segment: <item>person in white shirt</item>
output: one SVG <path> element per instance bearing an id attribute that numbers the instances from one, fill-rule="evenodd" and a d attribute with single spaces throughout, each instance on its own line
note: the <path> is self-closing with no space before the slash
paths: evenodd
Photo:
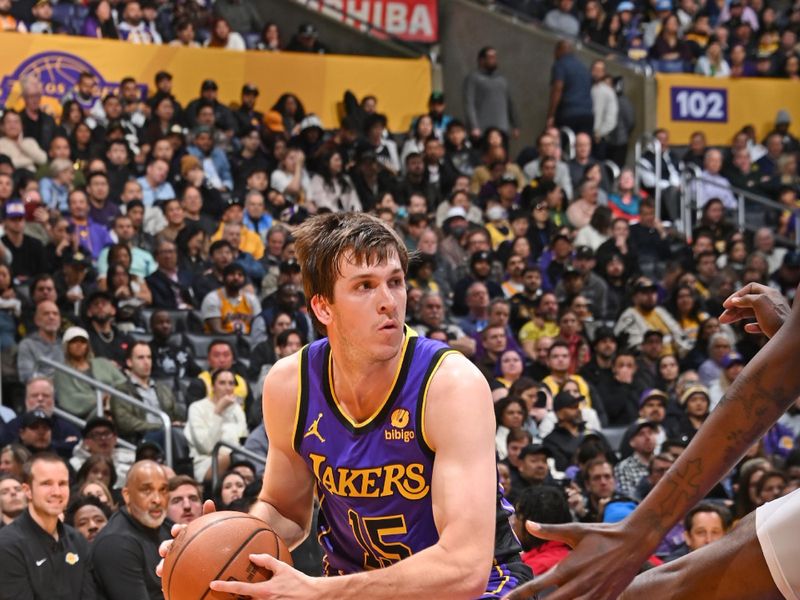
<path id="1" fill-rule="evenodd" d="M 195 478 L 199 481 L 209 480 L 213 447 L 220 441 L 238 445 L 248 434 L 245 415 L 237 397 L 233 394 L 236 384 L 235 374 L 230 369 L 220 369 L 211 374 L 212 392 L 209 397 L 193 403 L 189 406 L 187 424 L 185 431 L 194 465 Z M 230 461 L 230 449 L 222 448 L 219 453 L 219 464 L 221 471 L 225 471 Z"/>
<path id="2" fill-rule="evenodd" d="M 223 48 L 228 50 L 243 51 L 247 49 L 244 39 L 239 33 L 232 30 L 227 20 L 218 16 L 214 19 L 211 33 L 211 37 L 205 43 L 205 47 Z"/>
<path id="3" fill-rule="evenodd" d="M 306 157 L 302 150 L 296 148 L 292 148 L 287 151 L 286 155 L 278 167 L 272 174 L 270 178 L 270 186 L 283 194 L 289 200 L 295 203 L 302 198 L 309 198 L 310 192 L 310 178 L 304 166 Z"/>
<path id="4" fill-rule="evenodd" d="M 707 150 L 704 160 L 704 169 L 700 179 L 695 181 L 697 204 L 698 208 L 702 208 L 711 198 L 719 198 L 727 210 L 735 210 L 738 205 L 738 201 L 732 192 L 730 184 L 727 179 L 720 174 L 723 162 L 723 158 L 721 152 L 715 149 Z"/>

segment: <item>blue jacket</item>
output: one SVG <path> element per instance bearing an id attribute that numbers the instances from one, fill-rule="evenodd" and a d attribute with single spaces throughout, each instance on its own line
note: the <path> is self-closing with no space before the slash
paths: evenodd
<path id="1" fill-rule="evenodd" d="M 226 155 L 221 149 L 215 147 L 211 151 L 210 156 L 207 157 L 198 147 L 192 145 L 187 148 L 188 153 L 198 158 L 202 164 L 206 158 L 210 158 L 223 184 L 227 189 L 232 190 L 234 186 L 230 164 Z M 206 173 L 207 177 L 210 174 Z"/>

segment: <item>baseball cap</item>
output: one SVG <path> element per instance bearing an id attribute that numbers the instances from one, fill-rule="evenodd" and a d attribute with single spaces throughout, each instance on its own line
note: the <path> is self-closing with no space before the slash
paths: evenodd
<path id="1" fill-rule="evenodd" d="M 737 352 L 732 352 L 723 357 L 721 364 L 724 370 L 736 364 L 742 365 L 746 364 L 746 362 L 741 354 Z"/>
<path id="2" fill-rule="evenodd" d="M 778 111 L 776 116 L 775 123 L 776 125 L 783 124 L 791 124 L 791 117 L 789 111 L 782 109 Z"/>
<path id="3" fill-rule="evenodd" d="M 617 5 L 616 13 L 619 13 L 627 11 L 632 12 L 634 11 L 634 3 L 628 0 L 624 0 Z"/>
<path id="4" fill-rule="evenodd" d="M 695 394 L 699 393 L 705 395 L 710 402 L 710 395 L 707 387 L 703 385 L 692 385 L 685 390 L 679 399 L 679 405 L 684 406 L 690 397 Z"/>
<path id="5" fill-rule="evenodd" d="M 218 90 L 218 86 L 217 83 L 213 80 L 211 79 L 207 79 L 202 82 L 201 87 L 201 91 L 212 90 Z"/>
<path id="6" fill-rule="evenodd" d="M 429 103 L 445 103 L 445 94 L 441 91 L 435 91 L 430 94 Z"/>
<path id="7" fill-rule="evenodd" d="M 298 29 L 298 34 L 313 37 L 317 37 L 318 33 L 317 29 L 313 24 L 309 23 L 305 23 L 300 25 Z"/>
<path id="8" fill-rule="evenodd" d="M 463 207 L 459 206 L 453 206 L 447 211 L 447 215 L 444 219 L 445 223 L 451 219 L 467 219 L 467 211 L 465 211 Z"/>
<path id="9" fill-rule="evenodd" d="M 227 210 L 232 207 L 237 206 L 241 208 L 244 206 L 242 200 L 236 197 L 230 197 L 225 204 L 225 206 L 224 210 Z"/>
<path id="10" fill-rule="evenodd" d="M 657 0 L 655 7 L 656 11 L 660 12 L 665 11 L 672 11 L 672 4 L 671 0 Z"/>
<path id="11" fill-rule="evenodd" d="M 296 273 L 301 271 L 300 265 L 296 259 L 292 258 L 280 262 L 279 271 L 282 273 Z"/>
<path id="12" fill-rule="evenodd" d="M 258 87 L 250 83 L 243 84 L 242 91 L 241 90 L 242 95 L 248 94 L 252 94 L 257 96 L 259 95 L 259 91 Z"/>
<path id="13" fill-rule="evenodd" d="M 66 344 L 77 338 L 82 338 L 88 341 L 89 337 L 88 332 L 84 329 L 80 327 L 74 326 L 68 328 L 64 334 L 63 339 L 63 343 Z"/>
<path id="14" fill-rule="evenodd" d="M 548 448 L 542 444 L 531 443 L 526 446 L 520 451 L 519 456 L 520 460 L 524 459 L 527 455 L 539 454 L 543 454 L 549 458 L 553 457 L 552 451 Z"/>
<path id="15" fill-rule="evenodd" d="M 657 286 L 650 278 L 646 277 L 639 277 L 635 282 L 633 288 L 634 293 L 640 292 L 653 291 L 657 290 Z"/>
<path id="16" fill-rule="evenodd" d="M 634 436 L 640 432 L 643 428 L 649 428 L 657 432 L 659 428 L 658 424 L 646 419 L 638 419 L 634 424 L 631 430 L 631 435 Z"/>
<path id="17" fill-rule="evenodd" d="M 301 132 L 310 129 L 314 129 L 314 128 L 322 130 L 323 129 L 322 123 L 320 119 L 317 115 L 312 113 L 306 116 L 300 123 L 300 128 Z"/>
<path id="18" fill-rule="evenodd" d="M 557 413 L 559 411 L 565 408 L 578 406 L 583 399 L 583 396 L 574 396 L 569 392 L 563 391 L 556 395 L 553 401 L 553 412 Z"/>
<path id="19" fill-rule="evenodd" d="M 589 260 L 595 258 L 595 254 L 592 248 L 586 245 L 578 246 L 575 252 L 575 258 L 580 259 L 584 259 Z"/>
<path id="20" fill-rule="evenodd" d="M 581 273 L 571 264 L 566 264 L 563 269 L 563 277 L 582 277 Z"/>
<path id="21" fill-rule="evenodd" d="M 70 250 L 66 250 L 63 262 L 64 265 L 75 265 L 82 266 L 86 268 L 91 267 L 91 260 L 89 256 L 79 250 L 76 252 L 71 252 Z"/>
<path id="22" fill-rule="evenodd" d="M 792 250 L 787 252 L 784 256 L 782 263 L 785 267 L 796 268 L 800 267 L 800 253 L 796 250 Z"/>
<path id="23" fill-rule="evenodd" d="M 8 219 L 13 218 L 25 218 L 25 206 L 21 201 L 17 200 L 12 200 L 7 202 L 4 208 L 4 218 Z"/>
<path id="24" fill-rule="evenodd" d="M 46 414 L 43 410 L 39 409 L 26 412 L 22 415 L 20 422 L 20 428 L 27 428 L 32 426 L 36 423 L 42 421 L 52 428 L 53 423 L 51 417 Z"/>
<path id="25" fill-rule="evenodd" d="M 643 391 L 639 398 L 638 404 L 640 408 L 650 399 L 655 398 L 660 399 L 665 406 L 668 400 L 668 395 L 664 392 L 656 388 L 650 388 Z"/>
<path id="26" fill-rule="evenodd" d="M 516 177 L 511 173 L 506 172 L 501 175 L 499 180 L 498 185 L 511 184 L 517 185 L 518 181 Z"/>
<path id="27" fill-rule="evenodd" d="M 491 256 L 490 252 L 486 251 L 479 251 L 471 254 L 470 263 L 472 267 L 479 262 L 491 262 Z"/>
<path id="28" fill-rule="evenodd" d="M 115 424 L 109 419 L 105 417 L 95 416 L 88 419 L 82 431 L 82 436 L 85 437 L 95 429 L 101 427 L 109 427 L 115 434 L 117 431 Z"/>
<path id="29" fill-rule="evenodd" d="M 103 299 L 113 304 L 114 300 L 113 296 L 109 293 L 105 291 L 101 290 L 96 290 L 88 296 L 86 302 L 86 306 L 89 307 L 96 301 L 100 299 Z"/>

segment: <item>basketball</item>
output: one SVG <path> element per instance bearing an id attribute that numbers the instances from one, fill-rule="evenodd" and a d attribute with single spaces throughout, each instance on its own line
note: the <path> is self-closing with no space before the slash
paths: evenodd
<path id="1" fill-rule="evenodd" d="M 269 554 L 288 564 L 292 564 L 291 555 L 283 540 L 261 520 L 245 513 L 229 511 L 221 511 L 205 515 L 192 522 L 178 535 L 164 560 L 162 579 L 162 588 L 166 600 L 229 599 L 231 594 L 209 591 L 209 583 L 215 580 L 239 581 L 254 583 L 269 580 L 271 572 L 250 563 L 249 554 Z"/>

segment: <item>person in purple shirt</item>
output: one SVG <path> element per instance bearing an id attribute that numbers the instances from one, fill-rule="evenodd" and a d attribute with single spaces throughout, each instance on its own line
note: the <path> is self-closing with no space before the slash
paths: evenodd
<path id="1" fill-rule="evenodd" d="M 106 227 L 110 226 L 116 216 L 120 214 L 119 206 L 109 197 L 110 189 L 108 178 L 105 173 L 98 171 L 93 171 L 87 175 L 86 192 L 89 203 L 89 218 L 93 221 Z"/>
<path id="2" fill-rule="evenodd" d="M 69 222 L 75 229 L 80 241 L 80 245 L 86 248 L 91 252 L 93 261 L 96 261 L 104 247 L 113 243 L 109 233 L 107 227 L 96 222 L 89 216 L 90 206 L 86 192 L 80 188 L 71 192 L 68 199 Z"/>

